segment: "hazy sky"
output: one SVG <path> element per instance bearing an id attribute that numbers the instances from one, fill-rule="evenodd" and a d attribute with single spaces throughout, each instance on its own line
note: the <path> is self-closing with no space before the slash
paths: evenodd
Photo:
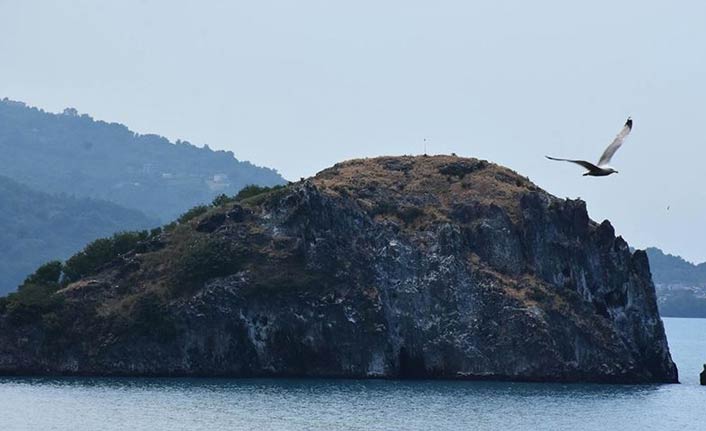
<path id="1" fill-rule="evenodd" d="M 238 158 L 277 168 L 289 180 L 311 175 L 337 161 L 357 157 L 421 153 L 427 137 L 429 153 L 448 153 L 485 158 L 513 168 L 557 196 L 586 199 L 591 216 L 599 221 L 607 217 L 633 246 L 655 245 L 694 261 L 706 261 L 706 130 L 706 1 L 593 1 L 589 2 L 545 1 L 245 1 L 56 1 L 0 0 L 0 95 L 56 112 L 70 105 L 99 119 L 124 123 L 137 132 L 158 134 L 216 148 L 233 150 Z M 580 167 L 547 161 L 543 155 L 597 159 L 630 114 L 636 123 L 632 134 L 612 162 L 621 173 L 605 178 L 582 178 Z"/>

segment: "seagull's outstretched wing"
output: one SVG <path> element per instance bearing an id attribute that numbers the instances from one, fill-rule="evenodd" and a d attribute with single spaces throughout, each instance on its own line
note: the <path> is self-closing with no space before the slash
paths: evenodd
<path id="1" fill-rule="evenodd" d="M 589 162 L 581 160 L 564 159 L 551 157 L 549 156 L 544 156 L 548 159 L 556 161 L 562 161 L 574 163 L 579 165 L 590 171 L 600 171 L 599 167 Z"/>
<path id="2" fill-rule="evenodd" d="M 597 166 L 602 166 L 608 164 L 615 153 L 620 147 L 630 132 L 632 128 L 632 120 L 629 116 L 626 122 L 621 130 L 609 146 L 605 150 L 600 159 Z"/>

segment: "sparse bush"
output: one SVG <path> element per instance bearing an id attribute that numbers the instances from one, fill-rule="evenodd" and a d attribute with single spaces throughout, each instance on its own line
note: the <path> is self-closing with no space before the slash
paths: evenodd
<path id="1" fill-rule="evenodd" d="M 41 315 L 54 309 L 62 303 L 62 298 L 54 294 L 56 291 L 55 286 L 51 286 L 32 284 L 27 284 L 20 287 L 17 292 L 12 293 L 8 295 L 5 309 L 10 319 L 17 323 L 25 323 L 33 321 Z"/>
<path id="2" fill-rule="evenodd" d="M 397 212 L 398 217 L 407 224 L 409 224 L 413 222 L 424 214 L 424 211 L 420 207 L 414 206 L 407 206 L 399 209 Z"/>
<path id="3" fill-rule="evenodd" d="M 241 189 L 233 200 L 237 201 L 241 201 L 247 199 L 284 188 L 283 184 L 271 187 L 253 185 L 249 185 Z"/>
<path id="4" fill-rule="evenodd" d="M 370 210 L 370 216 L 375 217 L 379 215 L 390 215 L 395 216 L 406 224 L 410 224 L 425 214 L 422 208 L 415 206 L 405 206 L 399 207 L 391 202 L 387 201 L 380 201 Z"/>
<path id="5" fill-rule="evenodd" d="M 527 295 L 529 299 L 542 303 L 546 303 L 550 298 L 548 292 L 542 289 L 537 287 L 532 287 L 534 288 L 529 289 Z"/>
<path id="6" fill-rule="evenodd" d="M 64 282 L 70 282 L 76 281 L 84 277 L 96 273 L 101 267 L 121 255 L 137 247 L 139 243 L 148 239 L 149 235 L 148 231 L 142 231 L 138 232 L 126 232 L 118 233 L 109 238 L 104 238 L 93 241 L 82 251 L 76 254 L 67 260 L 64 266 Z"/>
<path id="7" fill-rule="evenodd" d="M 58 286 L 63 270 L 63 264 L 59 261 L 51 261 L 41 266 L 31 275 L 27 277 L 23 284 L 23 285 L 32 284 L 53 284 Z"/>
<path id="8" fill-rule="evenodd" d="M 186 223 L 195 218 L 207 212 L 208 211 L 208 207 L 204 205 L 201 205 L 193 207 L 179 217 L 178 220 L 179 223 L 182 224 Z"/>
<path id="9" fill-rule="evenodd" d="M 177 263 L 174 273 L 174 284 L 177 290 L 187 290 L 198 286 L 210 279 L 235 273 L 241 269 L 243 264 L 242 253 L 235 249 L 233 244 L 229 241 L 216 239 L 205 239 L 197 242 L 187 251 Z"/>
<path id="10" fill-rule="evenodd" d="M 230 197 L 225 194 L 220 194 L 214 198 L 211 205 L 214 207 L 218 207 L 223 206 L 236 200 L 234 197 Z"/>
<path id="11" fill-rule="evenodd" d="M 138 298 L 131 308 L 131 326 L 130 331 L 133 335 L 137 334 L 142 335 L 151 335 L 162 341 L 166 340 L 173 339 L 176 334 L 176 327 L 173 319 L 169 313 L 165 301 L 156 294 L 152 293 L 148 293 Z"/>
<path id="12" fill-rule="evenodd" d="M 63 266 L 60 261 L 52 261 L 41 266 L 20 285 L 17 291 L 0 299 L 0 312 L 7 313 L 8 317 L 16 323 L 23 323 L 32 321 L 40 316 L 57 308 L 63 302 L 61 298 L 53 294 L 61 287 L 60 282 Z"/>
<path id="13" fill-rule="evenodd" d="M 397 207 L 390 202 L 385 201 L 379 202 L 372 208 L 370 216 L 374 217 L 378 215 L 392 214 L 396 214 Z"/>

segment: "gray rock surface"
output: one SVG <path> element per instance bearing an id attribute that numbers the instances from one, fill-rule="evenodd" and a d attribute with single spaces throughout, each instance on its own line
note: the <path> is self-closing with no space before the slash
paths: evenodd
<path id="1" fill-rule="evenodd" d="M 157 375 L 290 376 L 494 379 L 541 381 L 677 382 L 677 375 L 658 312 L 647 257 L 641 250 L 632 253 L 607 220 L 599 225 L 588 218 L 584 201 L 556 199 L 514 172 L 484 161 L 447 156 L 427 157 L 391 157 L 347 161 L 281 190 L 218 208 L 163 235 L 154 250 L 124 255 L 92 276 L 59 290 L 63 303 L 53 314 L 18 323 L 6 312 L 0 319 L 0 371 L 6 373 L 43 373 Z"/>

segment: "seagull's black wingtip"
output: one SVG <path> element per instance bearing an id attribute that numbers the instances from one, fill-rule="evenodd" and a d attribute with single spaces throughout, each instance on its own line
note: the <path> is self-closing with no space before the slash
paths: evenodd
<path id="1" fill-rule="evenodd" d="M 625 124 L 628 128 L 632 129 L 633 121 L 631 117 L 628 117 L 628 118 Z"/>

